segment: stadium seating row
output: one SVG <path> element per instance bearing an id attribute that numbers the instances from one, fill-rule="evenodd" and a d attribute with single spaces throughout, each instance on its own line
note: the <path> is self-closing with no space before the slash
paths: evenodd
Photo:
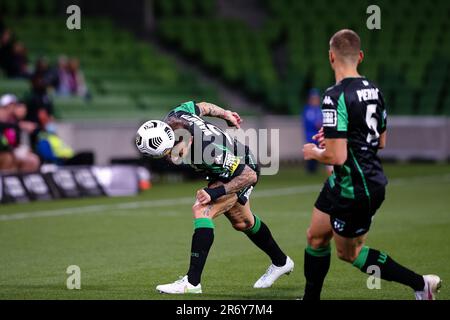
<path id="1" fill-rule="evenodd" d="M 61 17 L 55 15 L 44 19 L 33 16 L 14 18 L 6 15 L 6 23 L 16 34 L 18 39 L 27 45 L 30 60 L 34 61 L 41 56 L 47 57 L 51 65 L 56 66 L 61 55 L 80 58 L 82 72 L 83 70 L 90 94 L 89 99 L 74 97 L 59 97 L 54 93 L 55 108 L 58 117 L 66 119 L 100 118 L 136 118 L 161 117 L 170 107 L 191 99 L 219 101 L 215 89 L 198 82 L 195 76 L 186 71 L 180 70 L 170 58 L 157 52 L 150 44 L 137 40 L 132 34 L 114 26 L 110 20 L 103 18 L 83 18 L 83 28 L 78 31 L 68 31 L 64 28 L 65 20 Z M 10 92 L 23 97 L 30 91 L 29 80 L 9 79 L 0 76 L 0 87 L 2 92 Z"/>
<path id="2" fill-rule="evenodd" d="M 372 1 L 280 0 L 267 0 L 259 2 L 268 15 L 262 28 L 254 29 L 244 22 L 221 17 L 216 13 L 217 0 L 160 0 L 153 1 L 158 25 L 157 34 L 174 48 L 237 87 L 242 88 L 250 95 L 265 102 L 275 112 L 295 114 L 299 112 L 308 88 L 315 87 L 323 90 L 333 83 L 333 76 L 327 62 L 328 40 L 337 29 L 349 27 L 361 34 L 366 60 L 361 66 L 361 72 L 378 83 L 383 90 L 391 114 L 448 114 L 450 97 L 446 89 L 450 84 L 450 6 L 447 0 L 418 1 L 386 0 L 376 1 L 382 11 L 382 30 L 368 30 L 365 25 L 367 7 Z M 180 71 L 170 59 L 160 54 L 148 43 L 140 42 L 130 33 L 118 28 L 107 18 L 83 18 L 83 30 L 69 32 L 60 26 L 65 24 L 64 16 L 55 15 L 58 4 L 55 0 L 2 0 L 0 8 L 6 17 L 25 13 L 26 17 L 8 22 L 27 46 L 32 60 L 44 54 L 55 64 L 60 54 L 79 57 L 94 101 L 96 96 L 104 97 L 113 96 L 128 97 L 136 108 L 147 108 L 152 95 L 168 97 L 205 97 L 218 101 L 214 89 L 201 87 L 190 74 Z M 0 79 L 0 84 L 12 92 L 22 93 L 28 90 L 27 82 Z M 74 100 L 74 107 L 80 104 Z M 44 20 L 42 14 L 48 15 Z"/>
<path id="3" fill-rule="evenodd" d="M 361 67 L 361 72 L 378 83 L 383 88 L 392 113 L 407 114 L 444 114 L 448 108 L 445 104 L 448 100 L 445 88 L 449 86 L 450 28 L 450 6 L 446 0 L 417 1 L 385 0 L 376 2 L 382 10 L 382 30 L 367 30 L 366 25 L 366 9 L 371 1 L 334 1 L 268 0 L 263 2 L 268 13 L 265 25 L 261 30 L 253 30 L 244 22 L 221 18 L 214 14 L 205 16 L 200 13 L 188 12 L 180 8 L 166 11 L 159 20 L 159 33 L 162 38 L 188 56 L 197 60 L 206 67 L 218 73 L 229 83 L 238 84 L 252 94 L 265 100 L 276 111 L 298 113 L 306 88 L 317 87 L 323 90 L 333 82 L 333 76 L 327 62 L 328 40 L 335 31 L 341 28 L 352 28 L 361 34 L 364 49 L 367 59 Z M 281 68 L 275 62 L 274 52 L 281 47 L 285 49 L 287 65 Z M 179 5 L 179 1 L 167 1 L 173 6 Z M 426 13 L 417 16 L 416 12 Z"/>

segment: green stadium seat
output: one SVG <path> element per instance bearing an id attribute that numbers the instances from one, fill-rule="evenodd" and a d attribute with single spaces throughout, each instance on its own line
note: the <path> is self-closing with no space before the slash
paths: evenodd
<path id="1" fill-rule="evenodd" d="M 0 79 L 0 90 L 1 94 L 10 93 L 14 94 L 20 97 L 24 96 L 24 94 L 30 90 L 30 85 L 29 81 L 20 79 L 9 79 L 3 78 L 5 79 Z"/>
<path id="2" fill-rule="evenodd" d="M 135 118 L 139 118 L 141 110 L 136 105 L 135 101 L 126 96 L 115 96 L 112 95 L 108 96 L 98 96 L 88 102 L 78 99 L 69 98 L 68 100 L 58 99 L 54 106 L 57 108 L 57 115 L 65 119 L 82 119 L 86 118 L 97 119 L 112 119 L 116 118 L 120 119 Z"/>
<path id="3" fill-rule="evenodd" d="M 301 94 L 295 94 L 293 87 L 315 86 L 324 89 L 334 82 L 327 58 L 328 42 L 331 35 L 340 28 L 347 27 L 355 29 L 361 36 L 366 59 L 359 70 L 378 84 L 392 103 L 391 113 L 435 114 L 448 109 L 439 105 L 448 98 L 425 94 L 433 87 L 441 94 L 450 84 L 450 40 L 448 36 L 450 7 L 447 0 L 414 1 L 413 7 L 400 0 L 380 0 L 376 3 L 383 9 L 382 31 L 369 31 L 358 17 L 364 16 L 369 0 L 359 2 L 318 0 L 313 2 L 294 0 L 260 1 L 268 13 L 265 25 L 257 31 L 241 20 L 216 15 L 214 8 L 217 0 L 162 0 L 154 2 L 157 24 L 157 35 L 183 54 L 231 84 L 241 86 L 253 96 L 260 98 L 276 112 L 297 112 L 295 106 L 301 103 Z M 32 59 L 46 53 L 54 62 L 62 54 L 79 57 L 89 85 L 96 96 L 127 96 L 138 108 L 151 109 L 172 100 L 166 97 L 172 94 L 176 97 L 214 96 L 212 89 L 202 90 L 198 83 L 177 68 L 171 60 L 156 52 L 151 45 L 137 41 L 132 34 L 116 27 L 109 18 L 83 17 L 84 28 L 79 32 L 67 33 L 59 27 L 61 18 L 56 16 L 57 0 L 1 0 L 0 10 L 9 16 L 18 18 L 9 18 L 20 39 L 26 42 Z M 273 48 L 280 45 L 285 48 L 286 65 L 280 67 L 276 62 Z M 19 93 L 28 89 L 28 85 L 6 84 Z M 323 23 L 318 23 L 329 12 L 335 13 Z"/>
<path id="4" fill-rule="evenodd" d="M 54 0 L 40 0 L 40 4 L 42 12 L 44 15 L 48 15 L 49 16 L 55 13 L 56 11 L 56 1 Z"/>
<path id="5" fill-rule="evenodd" d="M 414 106 L 414 92 L 406 88 L 401 89 L 396 92 L 396 98 L 392 101 L 385 97 L 387 108 L 388 114 L 397 114 L 404 115 L 413 114 Z"/>
<path id="6" fill-rule="evenodd" d="M 97 17 L 83 17 L 84 28 L 77 32 L 69 32 L 61 26 L 61 17 L 54 16 L 57 4 L 55 0 L 37 0 L 22 6 L 22 0 L 2 0 L 0 8 L 8 14 L 7 23 L 18 33 L 20 41 L 24 41 L 29 51 L 29 57 L 33 60 L 42 55 L 46 55 L 52 63 L 56 63 L 61 54 L 71 57 L 78 57 L 90 92 L 93 97 L 89 102 L 79 98 L 63 98 L 55 95 L 55 107 L 57 115 L 62 119 L 105 118 L 142 118 L 142 111 L 154 105 L 156 101 L 162 106 L 174 102 L 179 99 L 218 99 L 214 88 L 205 88 L 197 81 L 196 76 L 178 68 L 171 59 L 155 50 L 153 46 L 146 42 L 137 41 L 131 33 L 115 26 L 110 19 Z M 25 80 L 10 80 L 3 77 L 0 80 L 0 91 L 9 92 L 22 96 L 29 91 L 29 83 Z M 10 18 L 14 10 L 19 11 L 23 6 L 23 12 L 30 13 L 19 18 Z M 144 100 L 139 97 L 154 95 L 160 100 Z M 196 12 L 200 6 L 197 0 L 191 0 Z M 177 30 L 180 25 L 173 24 Z M 47 15 L 44 19 L 41 14 Z"/>

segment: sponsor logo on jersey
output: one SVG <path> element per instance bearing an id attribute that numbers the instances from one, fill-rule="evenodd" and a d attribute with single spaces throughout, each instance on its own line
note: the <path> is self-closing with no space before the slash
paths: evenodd
<path id="1" fill-rule="evenodd" d="M 334 105 L 333 101 L 332 100 L 329 96 L 325 96 L 323 100 L 323 104 L 326 105 Z"/>
<path id="2" fill-rule="evenodd" d="M 322 110 L 323 120 L 323 126 L 328 127 L 333 127 L 337 125 L 337 121 L 336 110 L 332 109 L 324 109 Z"/>
<path id="3" fill-rule="evenodd" d="M 229 173 L 230 171 L 230 175 L 233 175 L 235 171 L 240 163 L 240 159 L 234 155 L 230 153 L 227 152 L 224 160 L 223 166 Z"/>
<path id="4" fill-rule="evenodd" d="M 358 90 L 356 91 L 360 102 L 362 101 L 373 100 L 377 100 L 379 99 L 378 94 L 379 90 L 376 88 L 373 88 L 369 89 L 364 89 Z"/>

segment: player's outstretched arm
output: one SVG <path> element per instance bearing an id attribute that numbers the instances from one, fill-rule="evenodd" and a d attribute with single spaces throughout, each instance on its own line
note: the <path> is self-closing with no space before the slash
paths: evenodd
<path id="1" fill-rule="evenodd" d="M 226 110 L 214 104 L 206 102 L 199 102 L 201 103 L 197 103 L 197 105 L 200 110 L 200 115 L 202 116 L 206 116 L 217 117 L 223 119 L 227 122 L 229 126 L 234 126 L 232 127 L 240 128 L 240 124 L 242 121 L 238 113 L 230 111 L 231 110 Z"/>
<path id="2" fill-rule="evenodd" d="M 237 192 L 242 189 L 253 184 L 257 182 L 257 177 L 256 172 L 249 167 L 250 166 L 245 165 L 243 171 L 237 176 L 227 183 L 215 188 L 206 188 L 202 189 L 197 192 L 197 200 L 202 204 L 207 204 L 212 201 L 216 200 L 222 196 L 227 194 L 231 194 Z"/>
<path id="3" fill-rule="evenodd" d="M 224 189 L 225 187 L 226 194 L 229 194 L 237 192 L 242 189 L 255 183 L 256 183 L 257 179 L 257 173 L 248 166 L 246 164 L 242 172 L 237 176 L 227 183 L 224 184 Z"/>

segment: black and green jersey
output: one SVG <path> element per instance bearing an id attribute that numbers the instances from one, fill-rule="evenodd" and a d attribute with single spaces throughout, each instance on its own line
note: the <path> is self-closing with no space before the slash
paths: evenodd
<path id="1" fill-rule="evenodd" d="M 189 151 L 188 164 L 195 170 L 206 175 L 212 180 L 219 180 L 225 182 L 240 174 L 244 168 L 246 164 L 259 174 L 259 168 L 249 150 L 248 146 L 243 145 L 235 139 L 229 136 L 226 132 L 209 122 L 200 117 L 200 110 L 194 101 L 188 101 L 178 106 L 174 109 L 166 116 L 165 120 L 170 117 L 176 117 L 185 120 L 189 125 L 189 132 L 193 137 L 193 141 Z"/>
<path id="2" fill-rule="evenodd" d="M 330 186 L 343 197 L 353 199 L 366 196 L 370 198 L 371 191 L 387 185 L 387 179 L 383 171 L 380 159 L 377 155 L 380 141 L 380 136 L 386 129 L 386 122 L 387 118 L 384 100 L 381 91 L 366 78 L 346 78 L 325 91 L 322 105 L 324 136 L 329 139 L 338 138 L 347 138 L 347 161 L 341 166 L 334 166 L 334 173 L 329 179 Z"/>

